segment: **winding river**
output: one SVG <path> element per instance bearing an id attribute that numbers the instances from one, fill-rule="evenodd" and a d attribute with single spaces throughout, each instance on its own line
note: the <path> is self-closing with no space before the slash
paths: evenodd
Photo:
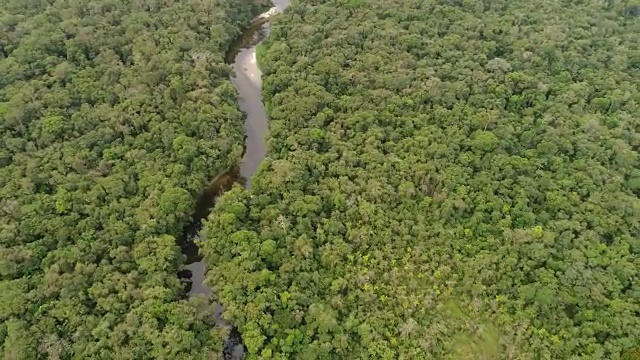
<path id="1" fill-rule="evenodd" d="M 190 281 L 189 296 L 200 295 L 210 298 L 213 293 L 204 283 L 206 270 L 205 262 L 199 254 L 197 246 L 192 240 L 198 237 L 202 226 L 201 222 L 208 216 L 215 203 L 217 196 L 230 189 L 234 183 L 241 183 L 247 188 L 251 187 L 250 180 L 265 157 L 267 148 L 265 139 L 268 129 L 268 117 L 262 100 L 261 87 L 261 72 L 256 62 L 256 46 L 267 36 L 269 29 L 269 18 L 273 15 L 282 11 L 289 5 L 289 0 L 273 0 L 274 8 L 256 17 L 249 27 L 232 43 L 225 57 L 228 64 L 233 64 L 235 76 L 230 79 L 239 93 L 239 104 L 242 111 L 246 113 L 246 120 L 244 125 L 245 135 L 245 151 L 241 163 L 227 172 L 219 175 L 209 184 L 197 202 L 192 222 L 185 228 L 180 244 L 187 257 L 185 269 L 179 276 Z M 226 342 L 224 352 L 225 359 L 242 359 L 244 355 L 244 347 L 237 329 L 232 326 L 229 338 Z M 219 325 L 226 325 L 220 315 L 224 309 L 216 303 L 216 320 Z"/>

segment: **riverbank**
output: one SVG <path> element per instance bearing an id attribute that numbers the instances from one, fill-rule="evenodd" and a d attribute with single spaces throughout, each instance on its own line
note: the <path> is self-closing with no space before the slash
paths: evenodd
<path id="1" fill-rule="evenodd" d="M 188 259 L 185 267 L 191 274 L 191 286 L 188 292 L 190 296 L 201 295 L 209 297 L 213 294 L 204 281 L 206 271 L 204 262 L 198 251 L 197 242 L 200 237 L 201 222 L 207 217 L 214 206 L 216 198 L 236 184 L 250 188 L 250 178 L 257 170 L 266 153 L 267 115 L 262 103 L 261 86 L 261 72 L 256 63 L 255 49 L 257 44 L 266 36 L 268 18 L 272 17 L 274 12 L 272 9 L 254 18 L 253 22 L 231 44 L 225 56 L 226 61 L 234 67 L 234 75 L 230 80 L 238 92 L 238 99 L 239 107 L 246 115 L 243 127 L 245 143 L 241 163 L 229 170 L 216 176 L 209 184 L 197 201 L 192 222 L 186 226 L 182 238 L 179 242 Z"/>
<path id="2" fill-rule="evenodd" d="M 190 260 L 185 266 L 186 272 L 190 274 L 189 296 L 203 296 L 211 299 L 213 293 L 205 282 L 206 268 L 206 260 L 199 253 L 197 243 L 205 241 L 200 234 L 201 222 L 208 216 L 218 197 L 238 183 L 248 189 L 251 187 L 251 179 L 266 156 L 267 146 L 265 139 L 268 131 L 268 120 L 266 111 L 262 102 L 261 85 L 261 72 L 256 61 L 256 47 L 268 34 L 269 19 L 284 9 L 289 2 L 279 2 L 276 6 L 256 17 L 252 22 L 230 46 L 225 58 L 227 63 L 233 65 L 234 73 L 230 80 L 238 92 L 239 107 L 247 115 L 244 124 L 245 142 L 242 160 L 239 165 L 229 171 L 219 175 L 211 182 L 198 201 L 193 221 L 184 237 L 188 240 L 183 249 Z M 241 335 L 235 327 L 231 326 L 229 336 L 225 342 L 224 351 L 224 359 L 241 359 L 244 353 Z M 214 303 L 217 325 L 222 326 L 230 326 L 220 316 L 224 309 L 220 304 Z"/>

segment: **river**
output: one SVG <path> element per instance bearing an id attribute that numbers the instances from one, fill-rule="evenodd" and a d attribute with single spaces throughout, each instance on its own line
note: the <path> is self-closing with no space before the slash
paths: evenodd
<path id="1" fill-rule="evenodd" d="M 219 175 L 209 184 L 197 202 L 192 221 L 185 229 L 180 243 L 183 251 L 187 256 L 185 271 L 181 272 L 180 278 L 190 279 L 191 286 L 188 292 L 188 296 L 201 295 L 210 298 L 212 294 L 211 289 L 204 284 L 206 269 L 205 262 L 199 254 L 197 246 L 192 240 L 198 238 L 202 225 L 202 220 L 208 216 L 215 203 L 215 199 L 221 194 L 231 188 L 234 183 L 242 183 L 248 190 L 251 186 L 251 178 L 266 155 L 267 148 L 265 139 L 268 131 L 268 117 L 262 100 L 261 87 L 261 73 L 256 61 L 256 46 L 267 36 L 269 29 L 269 18 L 264 13 L 256 18 L 231 45 L 225 57 L 227 62 L 233 65 L 235 75 L 231 80 L 239 95 L 239 105 L 242 111 L 246 113 L 246 120 L 244 125 L 245 135 L 245 151 L 240 164 L 227 172 Z M 225 359 L 243 359 L 244 349 L 237 329 L 232 328 L 230 337 L 225 345 Z M 273 0 L 274 7 L 268 13 L 277 13 L 285 9 L 289 4 L 289 0 Z M 219 325 L 224 323 L 220 316 L 224 308 L 218 304 L 214 304 Z"/>

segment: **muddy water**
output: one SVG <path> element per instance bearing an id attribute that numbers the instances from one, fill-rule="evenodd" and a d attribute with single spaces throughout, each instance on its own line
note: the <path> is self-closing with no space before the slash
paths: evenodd
<path id="1" fill-rule="evenodd" d="M 245 123 L 246 147 L 246 152 L 240 165 L 240 175 L 247 179 L 244 187 L 251 188 L 251 178 L 266 155 L 267 147 L 265 138 L 268 131 L 268 120 L 261 93 L 261 72 L 256 61 L 256 46 L 268 35 L 269 25 L 269 18 L 257 18 L 251 26 L 234 42 L 226 56 L 227 63 L 233 63 L 236 76 L 231 79 L 239 94 L 239 100 L 240 108 L 248 115 Z M 273 4 L 279 13 L 289 5 L 289 0 L 274 0 Z"/>
<path id="2" fill-rule="evenodd" d="M 255 51 L 255 45 L 266 36 L 268 22 L 260 19 L 257 24 L 248 29 L 238 41 L 236 57 L 229 53 L 229 57 L 233 56 L 235 60 L 233 64 L 236 76 L 231 80 L 239 93 L 239 106 L 246 113 L 247 117 L 244 125 L 246 150 L 240 166 L 240 173 L 249 180 L 244 184 L 247 189 L 251 187 L 250 179 L 257 170 L 258 166 L 266 156 L 266 143 L 265 139 L 268 129 L 268 123 L 266 111 L 262 102 L 261 89 L 261 73 L 256 64 Z"/>
<path id="3" fill-rule="evenodd" d="M 256 62 L 256 46 L 268 34 L 269 18 L 259 17 L 234 41 L 226 55 L 227 63 L 232 64 L 236 74 L 231 80 L 239 94 L 239 106 L 248 115 L 244 125 L 245 133 L 245 151 L 241 164 L 227 172 L 216 177 L 209 185 L 198 200 L 193 218 L 193 222 L 186 227 L 180 243 L 183 251 L 187 256 L 185 270 L 180 274 L 189 284 L 188 296 L 203 295 L 209 299 L 213 292 L 204 283 L 206 272 L 205 262 L 199 254 L 197 246 L 193 240 L 198 238 L 202 225 L 201 221 L 208 216 L 215 203 L 216 197 L 231 188 L 234 183 L 241 183 L 247 188 L 251 187 L 250 179 L 255 173 L 266 155 L 266 137 L 268 129 L 268 120 L 261 93 L 261 73 Z M 225 345 L 224 353 L 225 359 L 242 359 L 244 351 L 240 335 L 236 329 L 232 327 L 229 338 Z M 272 2 L 279 12 L 283 10 L 289 5 L 289 0 L 276 0 Z M 226 326 L 220 315 L 223 309 L 219 304 L 215 304 L 218 325 Z"/>

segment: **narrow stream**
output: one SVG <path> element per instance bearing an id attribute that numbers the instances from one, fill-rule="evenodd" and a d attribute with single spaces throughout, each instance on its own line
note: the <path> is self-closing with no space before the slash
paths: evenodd
<path id="1" fill-rule="evenodd" d="M 289 4 L 289 0 L 273 0 L 275 8 L 256 18 L 248 28 L 233 42 L 228 51 L 225 58 L 228 64 L 233 64 L 236 76 L 231 79 L 239 94 L 239 107 L 246 113 L 247 117 L 244 125 L 245 133 L 245 152 L 241 163 L 229 171 L 219 175 L 209 184 L 197 202 L 192 221 L 185 229 L 179 242 L 187 258 L 185 269 L 178 275 L 191 284 L 188 290 L 188 296 L 201 295 L 210 298 L 213 292 L 204 283 L 206 268 L 205 262 L 199 254 L 197 246 L 193 240 L 199 237 L 199 233 L 202 227 L 202 220 L 208 216 L 215 203 L 215 199 L 221 194 L 230 189 L 234 183 L 241 183 L 247 188 L 251 187 L 250 180 L 266 155 L 266 137 L 268 129 L 268 120 L 261 93 L 261 72 L 256 62 L 256 46 L 268 35 L 269 25 L 269 18 L 262 15 L 277 13 L 285 9 Z M 242 359 L 244 355 L 244 348 L 241 337 L 236 328 L 232 326 L 230 335 L 225 344 L 224 355 L 225 359 Z M 217 324 L 226 325 L 220 315 L 224 309 L 218 304 L 214 304 L 216 308 Z"/>

